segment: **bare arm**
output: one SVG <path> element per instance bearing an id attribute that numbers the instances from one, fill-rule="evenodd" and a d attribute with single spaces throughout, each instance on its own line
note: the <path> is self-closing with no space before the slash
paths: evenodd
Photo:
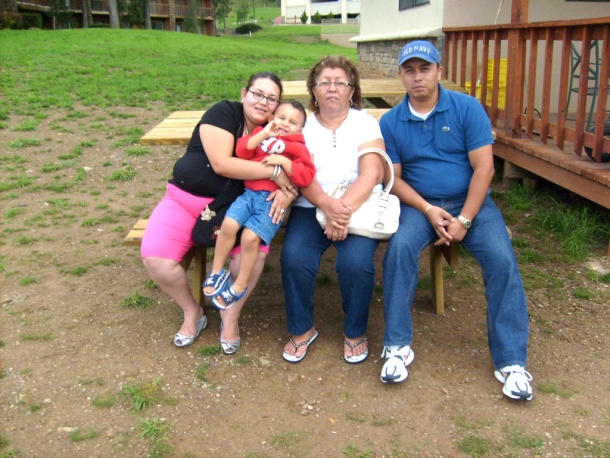
<path id="1" fill-rule="evenodd" d="M 373 153 L 364 155 L 359 158 L 359 176 L 350 186 L 342 198 L 351 207 L 356 211 L 368 197 L 376 185 L 382 182 L 386 163 L 378 154 Z M 366 143 L 360 146 L 360 150 L 373 147 L 385 150 L 385 145 L 382 139 L 378 139 Z"/>
<path id="2" fill-rule="evenodd" d="M 225 130 L 211 125 L 202 124 L 199 129 L 200 134 L 203 145 L 212 167 L 217 174 L 229 178 L 243 180 L 248 180 L 267 179 L 271 177 L 274 170 L 274 166 L 266 166 L 259 162 L 241 159 L 233 156 L 233 152 L 235 141 L 234 136 Z M 290 182 L 290 181 L 283 171 L 281 177 L 276 181 L 282 190 L 287 193 L 296 195 L 297 190 Z"/>

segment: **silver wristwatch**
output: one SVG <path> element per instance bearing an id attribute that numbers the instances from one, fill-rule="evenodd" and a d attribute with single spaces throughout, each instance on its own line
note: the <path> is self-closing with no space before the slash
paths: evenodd
<path id="1" fill-rule="evenodd" d="M 470 219 L 465 218 L 462 214 L 458 215 L 458 219 L 462 224 L 465 229 L 469 229 L 470 228 L 472 223 Z"/>

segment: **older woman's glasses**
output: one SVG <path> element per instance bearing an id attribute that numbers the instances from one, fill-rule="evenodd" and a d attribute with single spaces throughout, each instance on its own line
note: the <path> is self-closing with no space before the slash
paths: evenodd
<path id="1" fill-rule="evenodd" d="M 258 101 L 263 101 L 261 100 L 266 99 L 268 104 L 271 105 L 277 105 L 279 102 L 279 98 L 274 95 L 265 96 L 262 92 L 258 91 L 247 90 L 252 94 L 252 95 L 254 99 Z"/>
<path id="2" fill-rule="evenodd" d="M 334 85 L 337 90 L 341 90 L 346 89 L 349 87 L 354 87 L 349 82 L 345 81 L 333 81 L 335 82 L 327 81 L 320 81 L 314 84 L 318 89 L 326 90 L 330 89 L 331 85 L 335 84 Z"/>

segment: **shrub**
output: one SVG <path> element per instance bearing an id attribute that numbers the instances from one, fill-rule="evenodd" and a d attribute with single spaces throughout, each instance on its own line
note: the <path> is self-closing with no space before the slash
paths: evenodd
<path id="1" fill-rule="evenodd" d="M 42 27 L 42 15 L 39 13 L 21 13 L 23 23 L 22 25 L 24 29 L 34 28 L 41 29 Z"/>
<path id="2" fill-rule="evenodd" d="M 21 14 L 17 13 L 7 12 L 3 12 L 0 16 L 0 29 L 23 29 L 23 19 Z"/>
<path id="3" fill-rule="evenodd" d="M 316 12 L 311 18 L 312 25 L 313 24 L 321 24 L 322 19 L 322 15 L 318 12 L 320 11 L 316 11 Z"/>
<path id="4" fill-rule="evenodd" d="M 304 10 L 300 18 L 302 24 L 306 24 L 309 17 L 306 12 L 305 10 Z"/>
<path id="5" fill-rule="evenodd" d="M 252 23 L 247 23 L 241 25 L 236 28 L 236 33 L 239 34 L 247 34 L 262 30 L 262 27 L 256 24 Z"/>

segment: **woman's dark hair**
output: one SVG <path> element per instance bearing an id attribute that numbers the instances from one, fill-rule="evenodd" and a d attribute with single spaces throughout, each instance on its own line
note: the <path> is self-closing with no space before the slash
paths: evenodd
<path id="1" fill-rule="evenodd" d="M 331 55 L 322 58 L 311 68 L 307 77 L 307 87 L 310 97 L 308 108 L 315 112 L 319 111 L 313 91 L 318 78 L 323 69 L 328 68 L 339 68 L 345 71 L 349 83 L 353 86 L 354 90 L 352 97 L 352 107 L 359 110 L 362 109 L 362 99 L 359 74 L 356 66 L 349 58 L 338 55 Z"/>
<path id="2" fill-rule="evenodd" d="M 257 80 L 262 79 L 268 79 L 272 81 L 279 87 L 280 91 L 280 99 L 283 92 L 283 87 L 280 78 L 275 74 L 271 72 L 262 72 L 251 75 L 246 86 L 246 90 L 249 90 Z"/>

